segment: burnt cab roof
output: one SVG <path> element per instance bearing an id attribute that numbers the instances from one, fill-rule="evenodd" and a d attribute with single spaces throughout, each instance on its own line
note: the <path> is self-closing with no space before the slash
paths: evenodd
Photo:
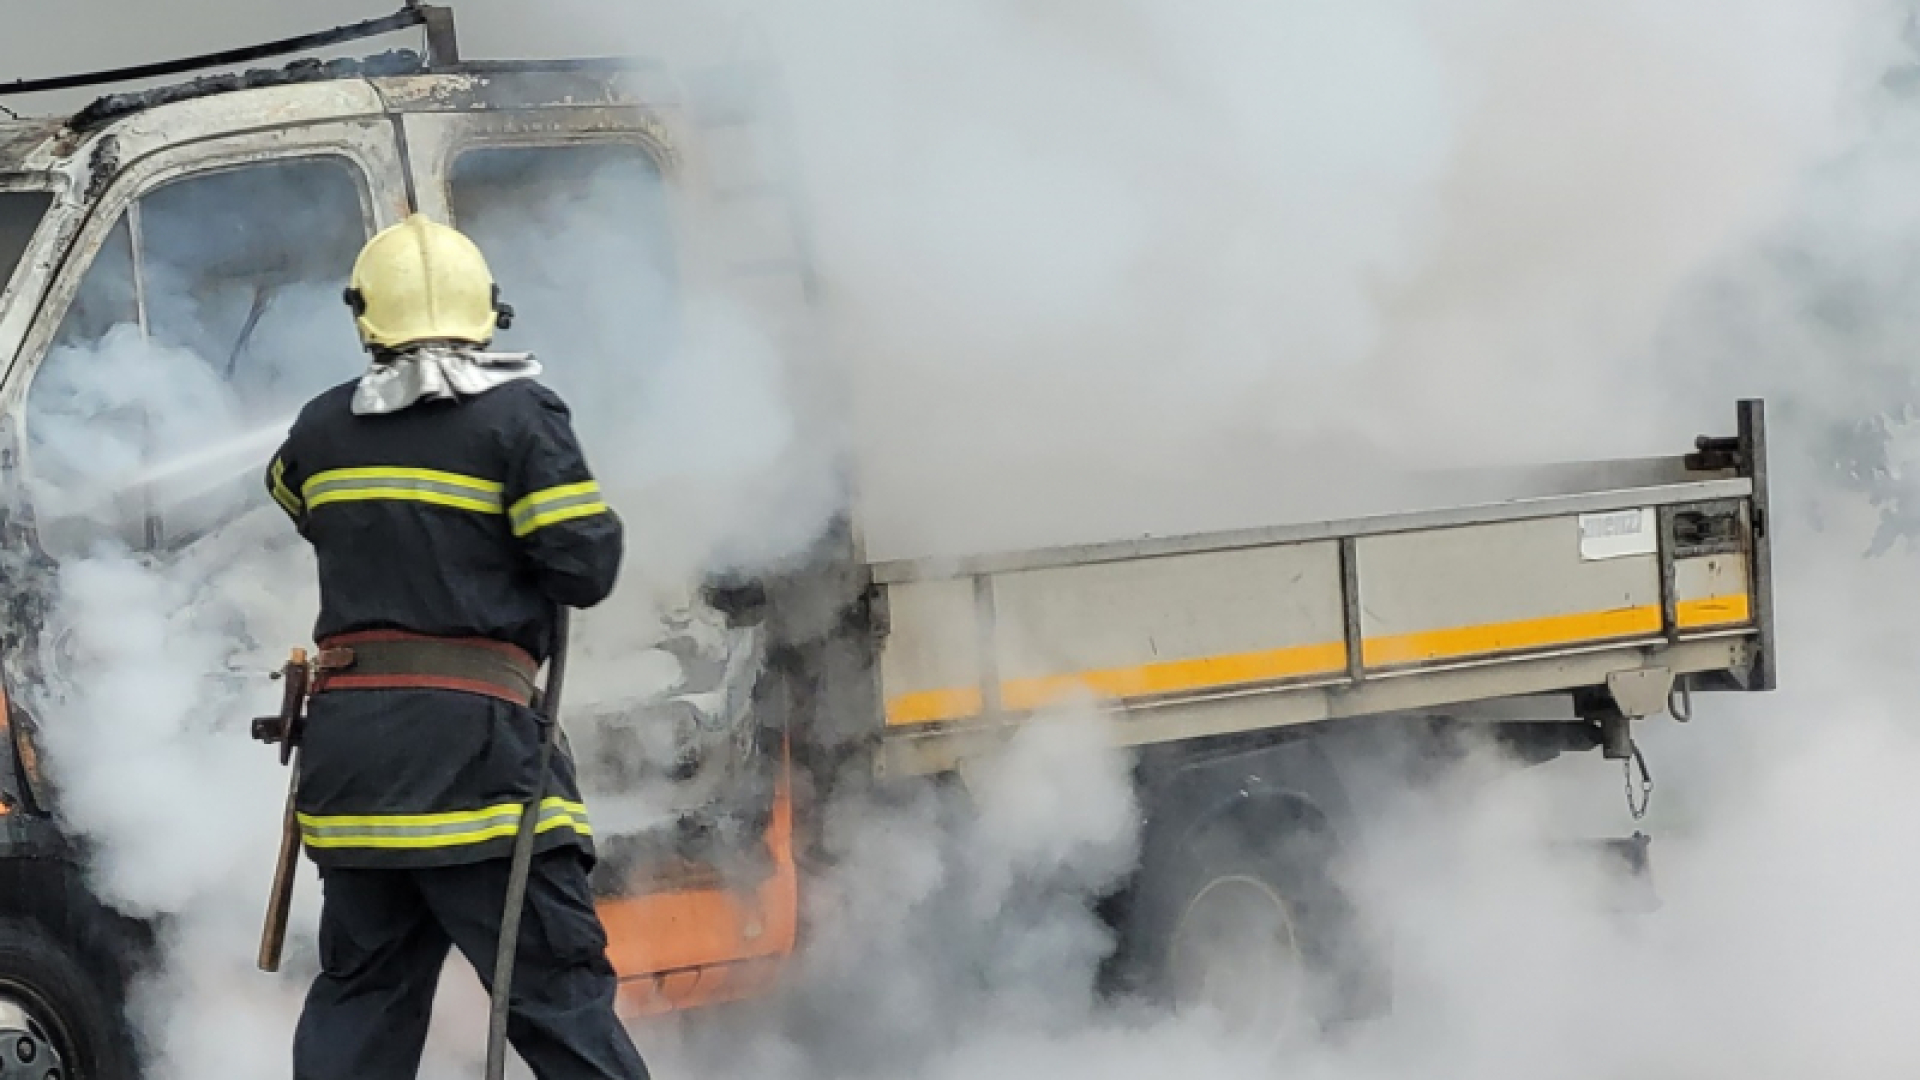
<path id="1" fill-rule="evenodd" d="M 642 59 L 600 58 L 517 61 L 475 61 L 429 67 L 413 52 L 401 50 L 366 58 L 329 61 L 302 60 L 281 68 L 207 77 L 172 86 L 100 98 L 69 120 L 69 128 L 87 132 L 119 118 L 164 105 L 276 87 L 346 81 L 365 81 L 381 90 L 387 110 L 421 111 L 627 104 L 642 98 L 659 105 L 669 88 L 658 65 Z"/>
<path id="2" fill-rule="evenodd" d="M 104 96 L 67 119 L 35 119 L 0 123 L 0 173 L 42 172 L 72 167 L 75 158 L 87 158 L 91 147 L 112 136 L 119 144 L 116 155 L 122 161 L 163 144 L 290 123 L 392 112 L 467 111 L 575 106 L 674 105 L 684 101 L 681 84 L 652 62 L 619 58 L 529 61 L 478 61 L 428 68 L 415 53 L 399 51 L 368 58 L 330 61 L 304 60 L 278 68 L 204 77 L 154 89 Z"/>

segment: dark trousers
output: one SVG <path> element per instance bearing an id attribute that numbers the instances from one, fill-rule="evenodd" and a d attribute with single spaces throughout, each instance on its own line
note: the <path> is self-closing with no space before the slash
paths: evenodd
<path id="1" fill-rule="evenodd" d="M 324 900 L 319 937 L 322 972 L 310 989 L 294 1040 L 294 1080 L 413 1080 L 421 1060 L 437 983 L 450 946 L 458 948 L 490 988 L 509 868 L 505 858 L 464 865 L 429 869 L 333 869 L 322 872 Z M 562 848 L 536 856 L 531 869 L 510 997 L 508 1040 L 540 1080 L 647 1080 L 647 1068 L 613 1011 L 616 977 L 605 955 L 606 935 L 592 906 L 586 866 L 576 849 Z"/>

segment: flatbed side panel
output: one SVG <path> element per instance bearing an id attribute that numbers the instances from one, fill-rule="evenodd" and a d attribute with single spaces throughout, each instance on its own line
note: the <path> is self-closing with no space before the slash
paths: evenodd
<path id="1" fill-rule="evenodd" d="M 890 622 L 881 663 L 889 729 L 982 722 L 1028 713 L 1074 695 L 1145 709 L 1199 696 L 1343 686 L 1453 667 L 1629 645 L 1646 646 L 1703 634 L 1754 634 L 1749 528 L 1721 526 L 1704 533 L 1698 522 L 1733 509 L 1744 524 L 1746 507 L 1717 495 L 1711 502 L 1600 505 L 1557 516 L 1447 525 L 1393 533 L 909 581 L 886 586 Z M 1687 546 L 1674 547 L 1672 521 L 1681 513 L 1689 523 Z"/>
<path id="2" fill-rule="evenodd" d="M 1137 698 L 1230 684 L 1269 683 L 1337 674 L 1345 668 L 1338 544 L 1323 542 L 1005 574 L 992 577 L 993 640 L 1003 708 L 1017 712 L 1038 708 L 1083 688 L 1101 697 Z"/>
<path id="3" fill-rule="evenodd" d="M 1361 538 L 1357 544 L 1364 663 L 1369 671 L 1510 652 L 1601 642 L 1658 633 L 1662 624 L 1659 560 L 1649 541 L 1645 553 L 1609 558 L 1584 558 L 1580 516 Z M 1628 513 L 1643 514 L 1650 528 L 1654 513 L 1635 509 Z"/>
<path id="4" fill-rule="evenodd" d="M 887 600 L 890 632 L 880 660 L 883 685 L 888 688 L 888 723 L 917 724 L 976 715 L 984 709 L 983 686 L 987 674 L 983 662 L 982 632 L 976 621 L 974 579 L 921 581 L 889 589 Z"/>

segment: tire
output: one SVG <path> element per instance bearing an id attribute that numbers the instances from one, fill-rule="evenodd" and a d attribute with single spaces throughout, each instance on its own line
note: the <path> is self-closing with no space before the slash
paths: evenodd
<path id="1" fill-rule="evenodd" d="M 1365 940 L 1356 910 L 1331 875 L 1336 847 L 1324 832 L 1302 824 L 1295 815 L 1256 813 L 1245 807 L 1240 814 L 1219 817 L 1196 828 L 1145 883 L 1135 945 L 1151 995 L 1177 1012 L 1208 1014 L 1236 1036 L 1275 1044 L 1324 1035 L 1383 1011 L 1383 969 Z"/>
<path id="2" fill-rule="evenodd" d="M 116 997 L 104 991 L 70 952 L 59 945 L 34 922 L 0 918 L 0 1029 L 9 1029 L 0 1041 L 0 1080 L 136 1080 L 137 1072 L 132 1041 Z M 58 1072 L 48 1071 L 48 1052 L 59 1058 Z M 20 1042 L 22 1035 L 36 1045 L 27 1050 Z M 24 1016 L 28 1032 L 19 1031 Z"/>

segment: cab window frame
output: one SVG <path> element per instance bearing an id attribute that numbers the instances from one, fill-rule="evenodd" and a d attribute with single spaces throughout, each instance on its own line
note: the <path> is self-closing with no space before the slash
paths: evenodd
<path id="1" fill-rule="evenodd" d="M 260 166 L 276 166 L 331 159 L 343 162 L 355 189 L 366 237 L 379 228 L 368 170 L 355 156 L 329 148 L 290 154 L 262 155 L 161 174 L 120 203 L 105 231 L 100 234 L 85 267 L 71 277 L 72 288 L 66 292 L 65 307 L 58 317 L 44 321 L 52 327 L 36 360 L 34 374 L 58 339 L 74 299 L 122 221 L 128 225 L 134 281 L 135 315 L 144 332 L 150 332 L 148 307 L 142 274 L 144 270 L 144 232 L 140 224 L 145 199 L 180 182 L 189 182 Z"/>
<path id="2" fill-rule="evenodd" d="M 132 313 L 144 339 L 151 334 L 149 305 L 144 295 L 143 239 L 138 222 L 144 200 L 174 184 L 251 168 L 326 162 L 343 169 L 354 193 L 363 237 L 382 228 L 380 164 L 346 141 L 317 141 L 311 144 L 269 148 L 241 145 L 208 154 L 206 146 L 162 148 L 126 166 L 84 214 L 45 288 L 38 311 L 7 371 L 5 414 L 18 461 L 27 476 L 33 475 L 30 396 L 57 347 L 91 272 L 109 253 L 117 233 L 125 230 L 132 263 L 134 301 Z M 134 551 L 151 552 L 166 545 L 166 527 L 157 508 L 143 497 L 141 536 L 123 533 L 121 540 Z M 47 221 L 57 218 L 61 203 L 57 199 Z"/>
<path id="3" fill-rule="evenodd" d="M 84 213 L 55 262 L 32 322 L 5 373 L 8 403 L 17 407 L 64 322 L 82 281 L 129 208 L 146 194 L 184 177 L 252 164 L 317 157 L 337 157 L 347 161 L 360 189 L 363 219 L 376 229 L 384 223 L 380 201 L 372 189 L 379 166 L 347 141 L 334 141 L 279 150 L 236 146 L 185 160 L 172 160 L 190 149 L 204 151 L 202 144 L 185 144 L 157 150 L 124 165 L 98 198 L 79 204 Z M 235 133 L 235 140 L 254 133 Z"/>
<path id="4" fill-rule="evenodd" d="M 437 160 L 435 193 L 448 221 L 455 229 L 465 229 L 456 212 L 454 181 L 462 159 L 478 151 L 558 151 L 584 149 L 616 149 L 636 152 L 644 158 L 658 180 L 661 195 L 660 236 L 676 293 L 683 287 L 683 276 L 688 270 L 688 249 L 684 242 L 677 162 L 653 135 L 640 128 L 599 130 L 504 131 L 468 130 L 449 142 Z"/>
<path id="5" fill-rule="evenodd" d="M 461 219 L 455 185 L 462 163 L 475 154 L 502 152 L 566 153 L 572 151 L 604 151 L 635 155 L 650 171 L 657 201 L 644 242 L 657 257 L 657 267 L 663 276 L 669 316 L 663 348 L 679 348 L 684 330 L 681 320 L 690 282 L 700 275 L 697 252 L 687 246 L 682 164 L 657 133 L 641 127 L 551 128 L 526 128 L 503 122 L 503 117 L 476 114 L 440 146 L 432 159 L 432 193 L 442 207 L 449 224 L 464 231 L 470 226 Z M 503 283 L 503 300 L 510 305 L 516 302 L 512 283 Z M 521 348 L 525 345 L 501 343 L 496 348 Z"/>

